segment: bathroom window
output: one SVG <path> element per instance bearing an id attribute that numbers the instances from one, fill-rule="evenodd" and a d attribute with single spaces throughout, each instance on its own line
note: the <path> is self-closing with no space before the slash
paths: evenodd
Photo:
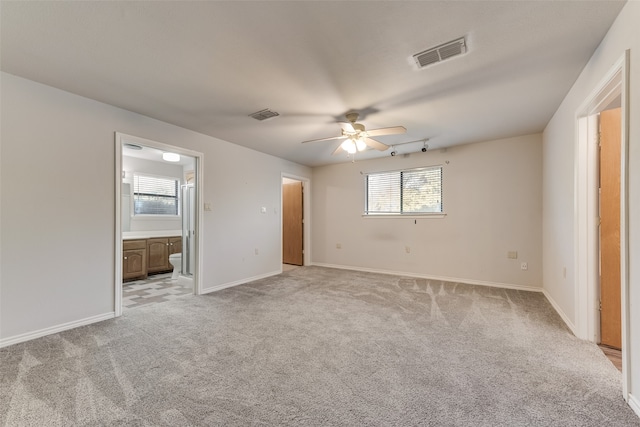
<path id="1" fill-rule="evenodd" d="M 365 174 L 365 215 L 424 215 L 443 214 L 442 193 L 442 166 L 433 166 L 403 170 Z"/>
<path id="2" fill-rule="evenodd" d="M 179 212 L 179 200 L 178 196 L 180 183 L 177 179 L 173 178 L 134 174 L 134 215 L 169 215 L 176 216 Z"/>

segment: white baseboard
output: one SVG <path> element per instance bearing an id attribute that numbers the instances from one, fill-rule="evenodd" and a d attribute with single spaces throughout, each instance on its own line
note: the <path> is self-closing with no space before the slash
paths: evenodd
<path id="1" fill-rule="evenodd" d="M 544 295 L 552 306 L 560 316 L 565 323 L 574 335 L 577 337 L 575 325 L 573 323 L 551 296 L 544 288 L 542 291 Z"/>
<path id="2" fill-rule="evenodd" d="M 214 286 L 205 288 L 202 290 L 201 294 L 205 294 L 236 286 L 257 280 L 277 275 L 282 273 L 282 269 L 278 271 L 272 272 L 247 278 Z"/>
<path id="3" fill-rule="evenodd" d="M 102 314 L 54 326 L 35 331 L 22 334 L 7 338 L 0 339 L 0 348 L 1 348 L 53 334 L 94 323 L 114 318 L 116 314 L 113 312 Z"/>
<path id="4" fill-rule="evenodd" d="M 630 394 L 628 394 L 628 399 L 627 401 L 632 410 L 633 410 L 638 417 L 640 417 L 640 400 L 637 399 L 634 395 Z"/>
<path id="5" fill-rule="evenodd" d="M 460 283 L 509 289 L 538 292 L 542 292 L 541 288 L 532 286 L 509 284 L 505 283 L 482 281 L 478 280 L 441 276 L 428 275 L 416 273 L 367 268 L 361 267 L 339 265 L 322 263 L 313 263 L 312 265 L 323 267 L 358 271 L 393 275 L 418 278 L 422 278 L 432 280 L 437 280 Z"/>

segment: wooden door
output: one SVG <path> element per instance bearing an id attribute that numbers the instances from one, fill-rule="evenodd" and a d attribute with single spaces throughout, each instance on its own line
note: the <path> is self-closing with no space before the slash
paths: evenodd
<path id="1" fill-rule="evenodd" d="M 303 191 L 302 182 L 295 182 L 283 184 L 283 210 L 282 214 L 283 218 L 283 264 L 303 265 Z"/>
<path id="2" fill-rule="evenodd" d="M 621 141 L 621 111 L 620 108 L 604 111 L 600 115 L 600 253 L 601 343 L 616 348 L 621 349 L 621 294 L 620 285 L 621 271 L 620 248 L 620 181 Z"/>

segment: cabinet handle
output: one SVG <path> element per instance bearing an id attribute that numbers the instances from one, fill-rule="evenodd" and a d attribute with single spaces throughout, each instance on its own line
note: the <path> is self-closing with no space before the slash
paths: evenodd
<path id="1" fill-rule="evenodd" d="M 123 258 L 126 260 L 129 258 L 125 257 Z"/>
<path id="2" fill-rule="evenodd" d="M 165 244 L 168 246 L 169 244 L 170 243 Z"/>

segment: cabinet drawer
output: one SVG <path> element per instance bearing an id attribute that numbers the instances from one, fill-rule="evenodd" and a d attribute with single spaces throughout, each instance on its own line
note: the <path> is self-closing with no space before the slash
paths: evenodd
<path id="1" fill-rule="evenodd" d="M 123 243 L 123 251 L 129 250 L 142 249 L 146 249 L 147 244 L 146 240 L 124 240 Z"/>

